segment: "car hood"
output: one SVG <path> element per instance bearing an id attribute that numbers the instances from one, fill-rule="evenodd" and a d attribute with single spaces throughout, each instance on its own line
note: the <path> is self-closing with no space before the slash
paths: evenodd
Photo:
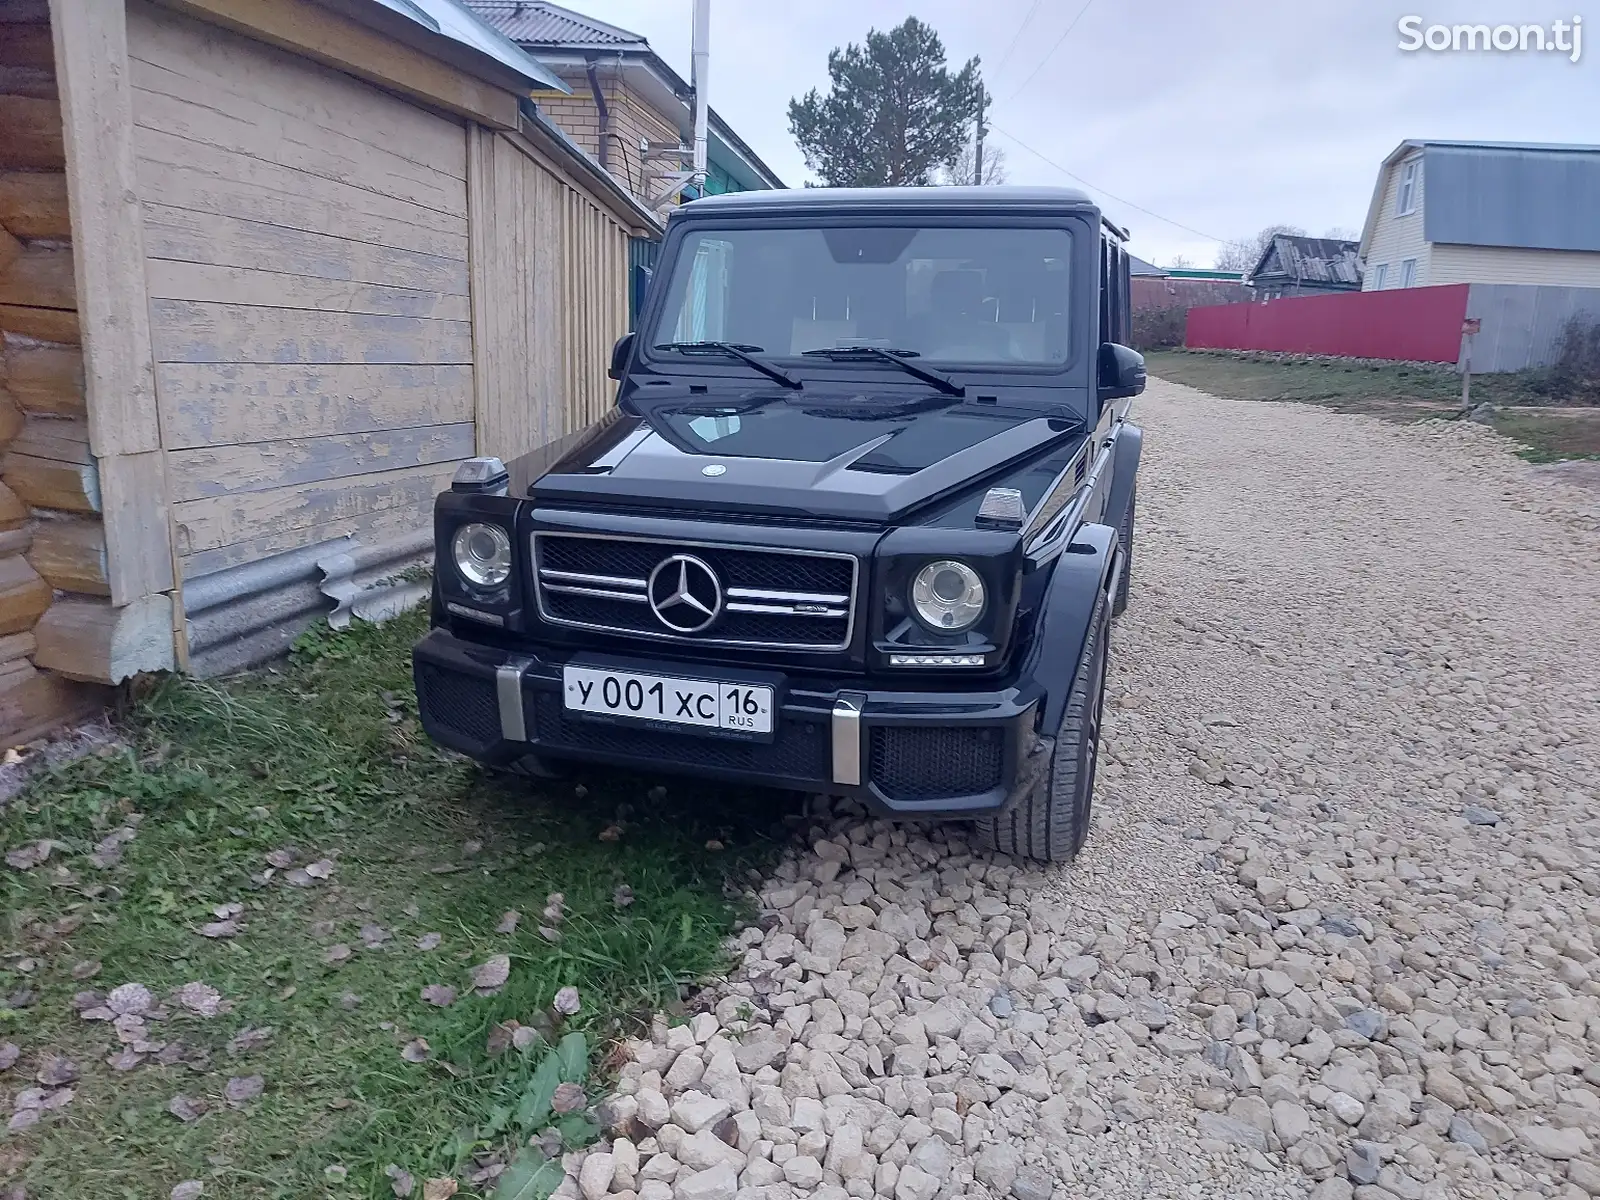
<path id="1" fill-rule="evenodd" d="M 760 516 L 887 523 L 974 486 L 1083 434 L 1077 419 L 962 406 L 893 420 L 838 408 L 777 405 L 740 415 L 750 423 L 745 436 L 711 441 L 683 435 L 676 424 L 615 411 L 590 427 L 521 458 L 511 465 L 512 489 L 538 503 L 562 507 L 671 509 Z M 810 457 L 777 457 L 782 451 Z"/>

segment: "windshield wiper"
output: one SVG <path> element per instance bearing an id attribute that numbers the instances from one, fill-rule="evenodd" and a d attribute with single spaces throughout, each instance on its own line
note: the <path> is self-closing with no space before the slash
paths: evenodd
<path id="1" fill-rule="evenodd" d="M 965 387 L 956 383 L 947 376 L 909 361 L 910 357 L 918 355 L 917 351 L 902 349 L 892 349 L 874 346 L 846 346 L 803 351 L 804 356 L 827 358 L 834 361 L 845 361 L 867 359 L 892 363 L 919 379 L 932 385 L 948 395 L 965 397 Z"/>
<path id="2" fill-rule="evenodd" d="M 674 342 L 654 345 L 655 350 L 671 350 L 686 354 L 718 354 L 739 359 L 773 380 L 791 389 L 801 390 L 804 384 L 792 375 L 756 356 L 764 347 L 721 341 L 696 341 L 692 342 Z"/>

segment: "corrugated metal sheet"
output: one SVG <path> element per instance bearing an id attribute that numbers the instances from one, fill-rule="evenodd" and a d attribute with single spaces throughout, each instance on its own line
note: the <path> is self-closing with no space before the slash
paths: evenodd
<path id="1" fill-rule="evenodd" d="M 336 628 L 344 628 L 353 617 L 381 621 L 426 599 L 430 585 L 409 569 L 426 566 L 431 561 L 431 527 L 380 544 L 368 546 L 350 537 L 326 541 L 185 581 L 183 591 L 191 674 L 210 678 L 256 666 L 285 654 L 302 631 L 324 618 Z"/>
<path id="2" fill-rule="evenodd" d="M 516 42 L 538 46 L 559 46 L 565 49 L 595 48 L 642 51 L 649 50 L 647 41 L 639 35 L 541 0 L 466 0 L 467 4 L 485 21 L 506 37 Z"/>
<path id="3" fill-rule="evenodd" d="M 1441 144 L 1424 143 L 1424 233 L 1429 242 L 1600 252 L 1600 147 L 1563 148 Z"/>
<path id="4" fill-rule="evenodd" d="M 1556 360 L 1568 322 L 1575 317 L 1587 321 L 1600 322 L 1600 288 L 1584 288 L 1503 284 L 1472 284 L 1465 315 L 1482 319 L 1481 331 L 1474 336 L 1471 351 L 1473 373 L 1513 371 L 1550 365 Z"/>
<path id="5" fill-rule="evenodd" d="M 453 40 L 493 59 L 542 87 L 566 92 L 570 90 L 564 82 L 505 35 L 472 11 L 471 7 L 457 0 L 373 0 L 373 2 L 404 16 L 436 34 Z"/>

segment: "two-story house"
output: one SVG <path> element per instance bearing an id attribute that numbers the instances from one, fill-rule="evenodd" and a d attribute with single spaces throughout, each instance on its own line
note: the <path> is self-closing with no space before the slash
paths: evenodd
<path id="1" fill-rule="evenodd" d="M 1363 291 L 1462 283 L 1600 287 L 1600 146 L 1454 141 L 1407 140 L 1386 158 L 1380 171 L 1362 235 Z"/>
<path id="2" fill-rule="evenodd" d="M 559 76 L 571 92 L 534 92 L 537 106 L 645 205 L 660 212 L 697 194 L 697 189 L 673 190 L 673 177 L 689 168 L 693 135 L 693 87 L 653 51 L 645 37 L 543 0 L 466 0 L 481 18 Z M 784 183 L 712 108 L 709 118 L 706 193 L 784 188 Z"/>

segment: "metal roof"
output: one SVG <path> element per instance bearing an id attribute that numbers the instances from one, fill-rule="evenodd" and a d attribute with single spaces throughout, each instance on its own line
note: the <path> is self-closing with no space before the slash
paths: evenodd
<path id="1" fill-rule="evenodd" d="M 1359 286 L 1361 279 L 1358 256 L 1359 242 L 1294 235 L 1279 234 L 1274 236 L 1250 274 L 1251 281 L 1261 277 L 1280 277 L 1298 282 L 1308 282 L 1332 285 Z"/>
<path id="2" fill-rule="evenodd" d="M 492 59 L 541 87 L 570 92 L 569 88 L 561 79 L 503 34 L 479 17 L 468 5 L 457 0 L 371 0 L 375 4 L 406 17 L 436 35 L 444 37 Z"/>
<path id="3" fill-rule="evenodd" d="M 1093 201 L 1081 190 L 1063 187 L 1010 185 L 992 186 L 953 186 L 850 188 L 817 187 L 727 193 L 691 201 L 677 211 L 702 215 L 714 210 L 731 213 L 742 210 L 769 212 L 776 209 L 847 209 L 913 207 L 998 210 L 1024 208 L 1066 211 L 1097 209 Z"/>
<path id="4" fill-rule="evenodd" d="M 1167 270 L 1156 266 L 1136 256 L 1129 254 L 1130 275 L 1134 277 L 1144 276 L 1151 277 L 1163 277 L 1168 274 Z"/>
<path id="5" fill-rule="evenodd" d="M 649 50 L 648 41 L 642 36 L 543 0 L 470 0 L 471 7 L 485 20 L 506 37 L 518 43 L 564 48 L 589 48 L 643 52 Z"/>
<path id="6" fill-rule="evenodd" d="M 1368 248 L 1381 215 L 1387 171 L 1402 160 L 1420 153 L 1424 160 L 1422 205 L 1425 240 L 1432 242 L 1563 250 L 1600 251 L 1600 145 L 1431 139 L 1406 139 L 1386 157 L 1378 175 L 1363 232 L 1361 247 Z"/>
<path id="7" fill-rule="evenodd" d="M 1430 143 L 1424 147 L 1423 233 L 1427 241 L 1474 245 L 1600 252 L 1600 148 L 1495 147 Z"/>

